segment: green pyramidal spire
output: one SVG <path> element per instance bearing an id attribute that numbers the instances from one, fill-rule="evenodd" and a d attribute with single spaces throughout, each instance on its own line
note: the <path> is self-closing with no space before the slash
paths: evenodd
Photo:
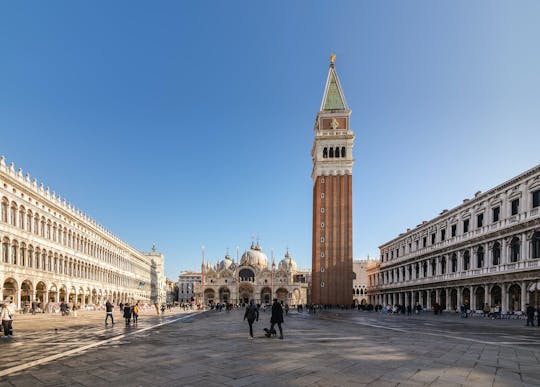
<path id="1" fill-rule="evenodd" d="M 330 67 L 327 79 L 323 101 L 321 106 L 321 110 L 349 110 L 336 72 L 335 70 L 333 61 L 332 60 Z M 332 58 L 335 59 L 335 56 Z"/>

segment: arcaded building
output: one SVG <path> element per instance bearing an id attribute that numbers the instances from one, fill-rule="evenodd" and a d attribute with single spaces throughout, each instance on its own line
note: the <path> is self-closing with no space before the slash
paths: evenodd
<path id="1" fill-rule="evenodd" d="M 540 301 L 538 296 L 540 273 L 540 164 L 531 169 L 483 193 L 478 191 L 472 199 L 465 199 L 462 204 L 450 210 L 444 210 L 436 218 L 422 223 L 380 246 L 380 263 L 368 270 L 370 285 L 367 291 L 372 304 L 419 304 L 429 309 L 436 303 L 446 310 L 454 310 L 463 304 L 474 310 L 487 308 L 505 313 L 524 311 L 527 302 L 537 306 Z"/>
<path id="2" fill-rule="evenodd" d="M 351 111 L 348 106 L 334 64 L 335 56 L 332 55 L 322 102 L 315 121 L 314 131 L 315 135 L 311 154 L 313 161 L 312 177 L 313 183 L 312 269 L 312 303 L 317 304 L 351 305 L 353 299 L 351 292 L 353 280 L 352 170 L 354 161 L 352 153 L 355 135 L 350 128 L 350 117 Z"/>
<path id="3" fill-rule="evenodd" d="M 251 299 L 260 304 L 269 304 L 276 298 L 292 306 L 308 303 L 310 278 L 310 270 L 303 270 L 298 268 L 296 263 L 287 250 L 283 259 L 276 264 L 273 261 L 269 263 L 266 255 L 259 244 L 253 243 L 250 248 L 243 253 L 239 263 L 233 261 L 232 257 L 228 254 L 216 264 L 203 263 L 201 283 L 195 283 L 196 300 L 200 302 L 204 293 L 204 301 L 206 305 L 213 303 L 247 303 Z"/>
<path id="4" fill-rule="evenodd" d="M 34 300 L 43 306 L 63 301 L 75 303 L 82 307 L 102 304 L 107 300 L 116 303 L 129 301 L 156 302 L 165 301 L 164 256 L 153 248 L 149 253 L 140 252 L 122 240 L 49 189 L 35 179 L 31 180 L 29 174 L 24 175 L 21 169 L 16 170 L 13 163 L 7 166 L 3 155 L 0 159 L 0 236 L 1 240 L 0 279 L 2 286 L 2 300 L 12 300 L 20 310 L 28 308 Z"/>

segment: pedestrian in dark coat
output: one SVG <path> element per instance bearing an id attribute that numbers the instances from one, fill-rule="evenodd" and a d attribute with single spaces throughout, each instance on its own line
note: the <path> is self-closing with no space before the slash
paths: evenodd
<path id="1" fill-rule="evenodd" d="M 259 312 L 257 307 L 254 302 L 254 300 L 250 300 L 249 304 L 246 308 L 244 319 L 245 320 L 247 319 L 249 325 L 250 333 L 250 338 L 253 339 L 253 330 L 252 326 L 254 321 L 258 321 L 259 316 Z"/>
<path id="2" fill-rule="evenodd" d="M 132 317 L 132 310 L 131 306 L 127 303 L 124 305 L 123 306 L 123 316 L 125 319 L 126 325 L 129 325 Z"/>
<path id="3" fill-rule="evenodd" d="M 283 315 L 283 309 L 281 305 L 276 298 L 275 300 L 274 298 L 272 308 L 272 313 L 270 322 L 271 322 L 270 332 L 274 331 L 274 327 L 277 323 L 280 333 L 280 339 L 283 339 L 283 333 L 281 324 L 284 322 Z"/>
<path id="4" fill-rule="evenodd" d="M 527 317 L 526 326 L 534 326 L 534 317 L 535 309 L 532 305 L 528 304 L 526 304 L 526 313 Z"/>

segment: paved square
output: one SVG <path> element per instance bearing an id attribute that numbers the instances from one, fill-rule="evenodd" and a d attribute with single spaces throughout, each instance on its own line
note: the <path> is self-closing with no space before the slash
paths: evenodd
<path id="1" fill-rule="evenodd" d="M 0 378 L 0 386 L 56 386 L 60 385 L 79 386 L 121 385 L 132 386 L 218 385 L 235 386 L 255 385 L 260 386 L 291 385 L 350 386 L 536 386 L 540 384 L 540 328 L 526 328 L 523 321 L 480 320 L 460 319 L 456 315 L 439 316 L 427 315 L 407 317 L 363 312 L 328 312 L 317 315 L 290 313 L 284 324 L 284 340 L 264 338 L 262 328 L 269 326 L 270 313 L 261 313 L 261 318 L 255 327 L 257 334 L 254 340 L 249 340 L 247 323 L 242 321 L 243 311 L 211 312 L 194 315 L 177 315 L 164 318 L 148 317 L 144 326 L 126 328 L 117 324 L 117 331 L 91 339 L 92 327 L 78 328 L 65 334 L 67 350 L 75 346 L 78 329 L 85 344 L 114 339 L 73 356 L 66 357 Z M 34 339 L 17 338 L 0 342 L 3 359 L 9 364 L 24 363 L 33 354 L 36 359 L 43 355 L 40 347 L 30 347 Z M 52 333 L 44 331 L 41 336 L 46 338 Z M 54 350 L 61 353 L 61 343 Z M 166 325 L 150 328 L 160 322 Z M 0 370 L 8 368 L 3 364 Z"/>

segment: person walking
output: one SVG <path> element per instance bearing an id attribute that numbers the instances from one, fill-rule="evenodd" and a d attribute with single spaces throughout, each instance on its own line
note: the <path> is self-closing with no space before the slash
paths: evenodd
<path id="1" fill-rule="evenodd" d="M 136 323 L 138 322 L 139 308 L 139 304 L 138 302 L 134 305 L 133 310 L 133 322 Z"/>
<path id="2" fill-rule="evenodd" d="M 528 304 L 526 304 L 526 315 L 527 317 L 526 326 L 530 326 L 529 325 L 534 327 L 534 315 L 535 309 L 532 305 Z"/>
<path id="3" fill-rule="evenodd" d="M 126 303 L 123 307 L 123 316 L 125 320 L 126 326 L 127 326 L 130 324 L 132 315 L 132 309 L 129 304 L 130 303 Z"/>
<path id="4" fill-rule="evenodd" d="M 107 301 L 105 306 L 106 308 L 106 315 L 105 322 L 106 326 L 108 323 L 108 319 L 110 316 L 112 323 L 113 324 L 114 324 L 113 309 L 113 305 L 108 301 Z"/>
<path id="5" fill-rule="evenodd" d="M 250 335 L 250 339 L 253 339 L 253 325 L 254 321 L 258 321 L 259 317 L 259 312 L 257 307 L 254 302 L 254 300 L 250 300 L 249 304 L 246 308 L 246 310 L 244 316 L 244 320 L 248 319 L 247 320 L 249 325 Z"/>
<path id="6" fill-rule="evenodd" d="M 1 307 L 0 318 L 2 326 L 3 332 L 3 337 L 8 337 L 8 335 L 12 335 L 13 333 L 12 328 L 13 316 L 10 312 L 6 304 L 4 303 Z"/>
<path id="7" fill-rule="evenodd" d="M 280 339 L 283 339 L 283 333 L 281 324 L 284 322 L 283 317 L 283 309 L 281 305 L 276 298 L 275 300 L 274 298 L 271 313 L 271 318 L 270 323 L 271 321 L 270 334 L 274 331 L 274 327 L 277 323 L 280 333 Z"/>

